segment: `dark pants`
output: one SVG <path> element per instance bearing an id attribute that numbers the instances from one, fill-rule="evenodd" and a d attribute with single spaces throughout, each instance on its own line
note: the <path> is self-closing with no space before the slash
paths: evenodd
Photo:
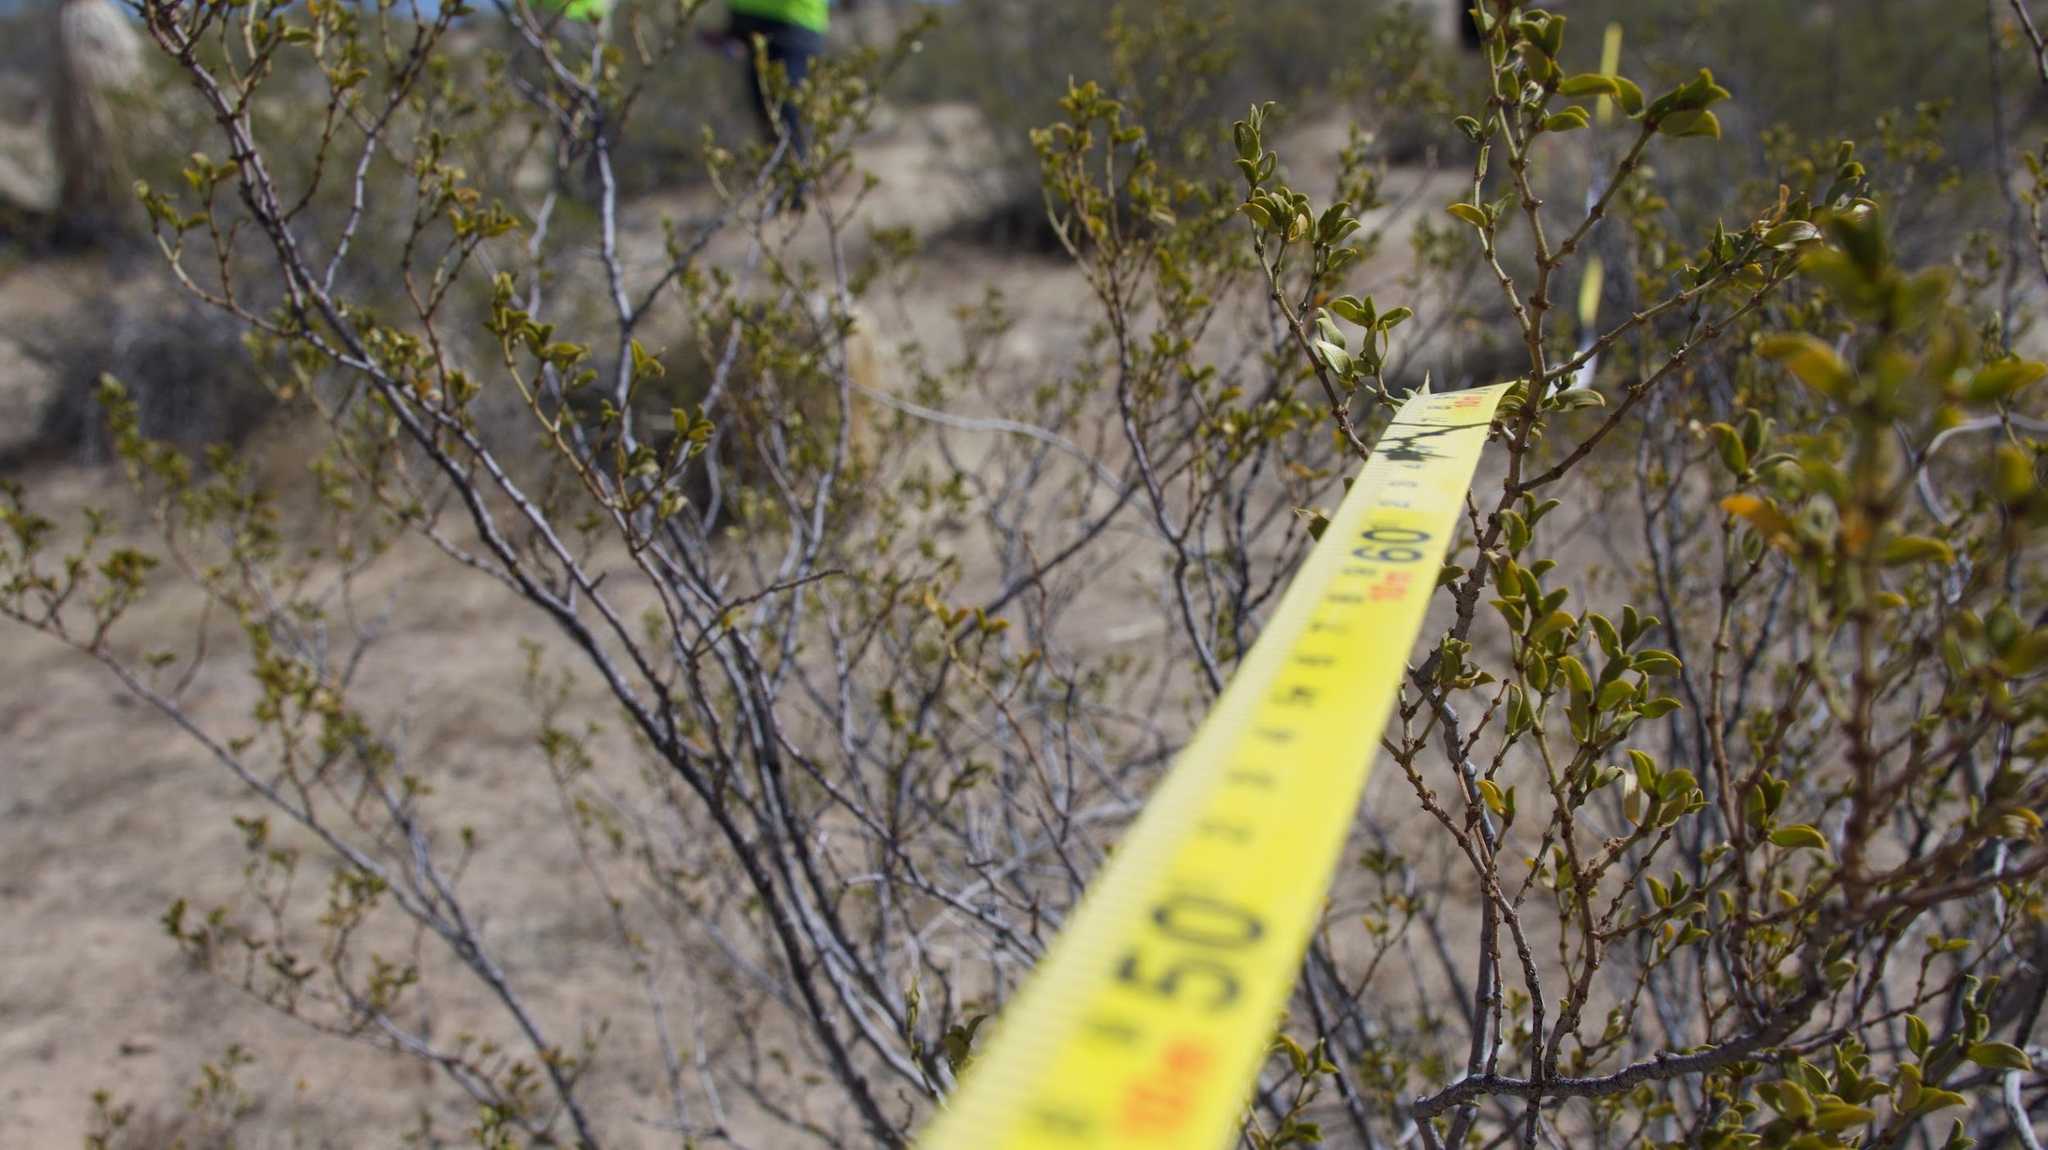
<path id="1" fill-rule="evenodd" d="M 734 14 L 729 30 L 730 35 L 746 48 L 747 70 L 754 109 L 767 140 L 772 146 L 783 132 L 787 134 L 791 157 L 801 159 L 805 152 L 806 140 L 801 118 L 794 104 L 786 101 L 774 109 L 760 71 L 754 67 L 753 40 L 758 36 L 764 41 L 766 60 L 773 65 L 780 65 L 786 77 L 789 89 L 794 90 L 806 77 L 811 61 L 824 49 L 823 37 L 809 29 L 775 20 L 746 14 Z"/>

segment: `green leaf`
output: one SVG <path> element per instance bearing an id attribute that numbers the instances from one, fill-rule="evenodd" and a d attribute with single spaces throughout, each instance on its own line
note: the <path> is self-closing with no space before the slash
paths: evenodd
<path id="1" fill-rule="evenodd" d="M 1913 1014 L 1908 1014 L 1905 1018 L 1908 1048 L 1918 1057 L 1924 1059 L 1931 1038 L 1929 1029 L 1924 1020 Z"/>
<path id="2" fill-rule="evenodd" d="M 1676 673 L 1683 668 L 1681 661 L 1672 653 L 1659 649 L 1644 649 L 1631 656 L 1631 668 L 1649 675 L 1668 675 Z"/>
<path id="3" fill-rule="evenodd" d="M 1526 521 L 1519 513 L 1512 511 L 1502 511 L 1501 516 L 1504 539 L 1510 555 L 1517 555 L 1527 547 L 1532 537 Z"/>
<path id="4" fill-rule="evenodd" d="M 1582 694 L 1589 695 L 1593 693 L 1594 685 L 1589 673 L 1584 666 L 1577 658 L 1567 655 L 1559 660 L 1559 665 L 1572 689 Z"/>
<path id="5" fill-rule="evenodd" d="M 2026 497 L 2034 488 L 2034 466 L 2029 454 L 2010 444 L 2000 445 L 1994 456 L 1992 471 L 1992 487 L 1998 498 L 2007 503 L 2014 503 Z"/>
<path id="6" fill-rule="evenodd" d="M 1762 238 L 1763 245 L 1779 250 L 1784 250 L 1820 239 L 1821 235 L 1820 229 L 1812 223 L 1801 220 L 1791 220 L 1779 224 L 1767 231 Z"/>
<path id="7" fill-rule="evenodd" d="M 1968 1100 L 1961 1094 L 1953 1091 L 1931 1087 L 1922 1087 L 1918 1104 L 1911 1109 L 1914 1114 L 1926 1114 L 1945 1109 L 1968 1105 Z"/>
<path id="8" fill-rule="evenodd" d="M 1488 224 L 1487 216 L 1482 209 L 1472 204 L 1460 202 L 1447 206 L 1446 211 L 1455 217 L 1479 228 L 1485 228 Z"/>
<path id="9" fill-rule="evenodd" d="M 1745 520 L 1767 540 L 1793 537 L 1795 524 L 1770 501 L 1748 494 L 1726 496 L 1720 503 L 1726 513 Z"/>
<path id="10" fill-rule="evenodd" d="M 1667 801 L 1676 801 L 1686 797 L 1697 789 L 1697 779 L 1688 769 L 1676 768 L 1659 777 L 1656 792 L 1659 797 Z"/>
<path id="11" fill-rule="evenodd" d="M 630 342 L 630 349 L 633 375 L 636 380 L 661 379 L 666 373 L 666 369 L 659 359 L 648 353 L 637 339 Z"/>
<path id="12" fill-rule="evenodd" d="M 1830 1098 L 1818 1104 L 1812 1117 L 1813 1124 L 1817 1129 L 1828 1132 L 1837 1132 L 1874 1121 L 1876 1117 L 1875 1112 L 1865 1107 L 1850 1104 L 1837 1099 Z"/>
<path id="13" fill-rule="evenodd" d="M 1332 370 L 1342 374 L 1349 374 L 1353 366 L 1353 357 L 1343 348 L 1324 340 L 1318 340 L 1313 343 L 1316 350 Z"/>
<path id="14" fill-rule="evenodd" d="M 1347 295 L 1331 300 L 1328 305 L 1329 310 L 1339 317 L 1359 327 L 1371 327 L 1375 321 L 1376 314 L 1373 302 L 1370 297 L 1363 299 Z"/>
<path id="15" fill-rule="evenodd" d="M 1638 85 L 1624 77 L 1617 76 L 1612 77 L 1617 89 L 1617 101 L 1625 114 L 1633 118 L 1642 112 L 1645 104 L 1644 94 Z"/>
<path id="16" fill-rule="evenodd" d="M 1721 128 L 1716 114 L 1703 109 L 1674 112 L 1659 122 L 1658 128 L 1661 133 L 1677 138 L 1692 137 L 1709 137 L 1717 140 L 1721 138 Z"/>
<path id="17" fill-rule="evenodd" d="M 1574 105 L 1547 116 L 1540 123 L 1541 130 L 1548 132 L 1567 132 L 1585 128 L 1590 124 L 1590 118 L 1583 107 Z"/>
<path id="18" fill-rule="evenodd" d="M 1774 1084 L 1775 1088 L 1765 1099 L 1780 1113 L 1795 1120 L 1809 1118 L 1814 1112 L 1813 1100 L 1803 1086 L 1786 1078 Z"/>
<path id="19" fill-rule="evenodd" d="M 1648 796 L 1635 775 L 1622 774 L 1623 808 L 1624 816 L 1633 825 L 1640 825 L 1645 814 L 1648 800 Z"/>
<path id="20" fill-rule="evenodd" d="M 2012 359 L 1988 366 L 1974 376 L 1965 389 L 1965 398 L 1974 403 L 1993 403 L 2008 399 L 2018 391 L 2048 374 L 2048 366 L 2038 362 Z"/>
<path id="21" fill-rule="evenodd" d="M 1757 351 L 1761 356 L 1781 364 L 1803 383 L 1824 395 L 1837 399 L 1845 396 L 1853 379 L 1850 369 L 1829 346 L 1813 336 L 1801 333 L 1784 333 L 1765 337 L 1758 342 Z"/>
<path id="22" fill-rule="evenodd" d="M 1918 1108 L 1923 1096 L 1922 1075 L 1918 1065 L 1909 1063 L 1897 1067 L 1897 1078 L 1894 1088 L 1894 1105 L 1909 1114 Z"/>
<path id="23" fill-rule="evenodd" d="M 1678 112 L 1704 109 L 1715 103 L 1730 97 L 1731 93 L 1714 81 L 1711 71 L 1701 68 L 1695 79 L 1659 97 L 1650 107 L 1650 114 L 1655 117 L 1663 117 Z"/>
<path id="24" fill-rule="evenodd" d="M 1758 412 L 1752 409 L 1742 414 L 1739 435 L 1740 440 L 1748 454 L 1753 457 L 1763 451 L 1768 433 L 1768 421 Z"/>
<path id="25" fill-rule="evenodd" d="M 1740 435 L 1734 427 L 1725 423 L 1715 423 L 1709 429 L 1716 442 L 1716 446 L 1723 464 L 1732 475 L 1740 476 L 1750 470 L 1749 456 Z"/>
<path id="26" fill-rule="evenodd" d="M 1773 845 L 1789 850 L 1810 849 L 1827 853 L 1828 845 L 1826 837 L 1816 828 L 1806 823 L 1778 828 L 1770 834 L 1770 840 Z"/>
<path id="27" fill-rule="evenodd" d="M 1616 656 L 1620 649 L 1619 637 L 1612 623 L 1599 613 L 1591 613 L 1587 617 L 1602 650 L 1610 658 Z"/>
<path id="28" fill-rule="evenodd" d="M 1892 566 L 1924 561 L 1937 561 L 1945 565 L 1952 565 L 1956 560 L 1953 550 L 1948 544 L 1926 536 L 1906 535 L 1891 540 L 1879 551 L 1878 560 L 1886 566 Z"/>
<path id="29" fill-rule="evenodd" d="M 1595 702 L 1595 710 L 1602 712 L 1611 711 L 1633 696 L 1635 689 L 1631 683 L 1618 679 L 1609 682 L 1601 688 Z"/>
<path id="30" fill-rule="evenodd" d="M 2019 675 L 2028 674 L 2048 664 L 2048 627 L 2033 630 L 2015 640 L 2012 646 L 2000 655 L 1999 662 L 2010 674 Z"/>
<path id="31" fill-rule="evenodd" d="M 568 368 L 589 355 L 587 347 L 567 342 L 547 343 L 539 349 L 538 356 L 557 368 Z"/>
<path id="32" fill-rule="evenodd" d="M 1531 642 L 1539 642 L 1550 635 L 1573 627 L 1577 621 L 1572 615 L 1562 611 L 1553 611 L 1530 632 Z"/>
<path id="33" fill-rule="evenodd" d="M 1557 90 L 1560 95 L 1570 98 L 1598 95 L 1616 96 L 1620 90 L 1615 78 L 1597 73 L 1582 73 L 1566 78 L 1558 84 Z"/>
<path id="34" fill-rule="evenodd" d="M 2000 1042 L 1978 1042 L 1969 1046 L 1966 1056 L 1969 1061 L 1987 1069 L 2031 1072 L 2033 1068 L 2030 1060 L 2024 1051 L 2017 1046 Z"/>
<path id="35" fill-rule="evenodd" d="M 1504 798 L 1498 786 L 1490 780 L 1481 779 L 1476 782 L 1483 800 L 1488 809 L 1497 816 L 1503 816 L 1506 812 L 1506 806 Z"/>
<path id="36" fill-rule="evenodd" d="M 957 1073 L 964 1072 L 973 1061 L 972 1047 L 977 1032 L 987 1015 L 975 1015 L 968 1019 L 964 1026 L 958 1025 L 948 1029 L 941 1039 L 943 1051 L 951 1068 Z"/>

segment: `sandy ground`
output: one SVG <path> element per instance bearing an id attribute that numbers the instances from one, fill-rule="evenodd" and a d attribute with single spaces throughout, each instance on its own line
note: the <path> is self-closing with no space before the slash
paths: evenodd
<path id="1" fill-rule="evenodd" d="M 295 1125 L 335 1131 L 338 1119 L 389 1132 L 405 1118 L 406 1097 L 420 1086 L 417 1068 L 314 1034 L 249 1002 L 219 979 L 188 967 L 157 922 L 175 898 L 206 906 L 236 893 L 240 843 L 228 815 L 252 810 L 242 787 L 170 724 L 134 701 L 102 669 L 54 643 L 16 628 L 0 641 L 0 777 L 5 779 L 0 840 L 0 1054 L 0 1144 L 26 1147 L 79 1145 L 91 1090 L 106 1088 L 139 1105 L 144 1116 L 171 1120 L 198 1065 L 237 1043 L 261 1053 L 263 1062 L 249 1078 L 250 1093 L 275 1108 L 305 1083 L 304 1113 L 261 1123 L 281 1139 Z M 424 556 L 404 555 L 386 575 L 409 581 L 406 616 L 367 680 L 378 706 L 409 717 L 417 747 L 450 753 L 443 779 L 477 779 L 503 756 L 532 754 L 516 722 L 482 720 L 478 712 L 495 699 L 518 698 L 516 630 L 492 624 L 511 604 L 482 584 L 421 579 Z M 190 695 L 193 711 L 207 721 L 229 724 L 248 707 L 246 679 L 225 659 L 202 673 Z M 529 794 L 478 786 L 461 797 L 479 823 L 511 837 L 541 821 Z M 151 603 L 137 630 L 166 638 L 193 633 L 201 601 L 173 585 Z M 564 892 L 535 908 L 532 923 L 509 924 L 512 950 L 541 949 L 517 935 L 548 936 L 576 931 L 576 895 Z M 60 499 L 84 494 L 96 476 L 66 475 L 48 481 Z M 572 859 L 535 857 L 528 839 L 519 850 L 533 864 L 561 866 Z"/>
<path id="2" fill-rule="evenodd" d="M 215 976 L 191 968 L 164 934 L 158 918 L 176 898 L 204 906 L 234 895 L 243 851 L 229 816 L 251 809 L 239 785 L 193 742 L 84 657 L 13 624 L 0 629 L 0 1148 L 78 1146 L 96 1088 L 135 1104 L 137 1129 L 167 1145 L 198 1067 L 238 1043 L 260 1059 L 240 1076 L 259 1139 L 242 1147 L 391 1146 L 425 1099 L 449 1094 L 417 1064 L 316 1032 L 254 1004 Z M 486 845 L 472 873 L 477 902 L 501 909 L 486 929 L 540 1012 L 572 1040 L 575 1028 L 634 1013 L 642 1004 L 629 971 L 602 964 L 607 917 L 588 883 L 560 879 L 576 870 L 567 836 L 549 835 L 557 800 L 533 748 L 534 723 L 521 702 L 522 639 L 554 643 L 544 623 L 487 580 L 451 576 L 447 562 L 421 544 L 402 547 L 372 571 L 368 598 L 391 612 L 389 634 L 365 667 L 363 704 L 404 731 L 403 747 L 432 766 L 441 800 L 477 829 Z M 954 306 L 999 283 L 1021 317 L 1012 355 L 1053 365 L 1080 333 L 1085 304 L 1078 274 L 1057 261 L 1014 259 L 953 244 L 924 257 L 902 306 L 884 311 L 892 332 L 942 342 Z M 893 125 L 862 158 L 885 178 L 872 214 L 877 221 L 940 230 L 973 208 L 971 198 L 903 192 L 939 176 L 973 129 L 955 110 L 941 110 L 919 123 Z M 0 277 L 0 342 L 26 337 L 89 294 L 97 276 L 89 266 L 19 268 Z M 168 578 L 130 624 L 134 646 L 189 644 L 201 619 L 201 596 Z M 46 510 L 129 505 L 108 472 L 57 466 L 24 477 Z M 200 719 L 233 731 L 253 698 L 239 663 L 220 658 L 192 683 L 187 702 Z M 627 1047 L 601 1081 L 598 1108 L 638 1115 L 656 1093 L 653 1050 Z M 431 987 L 447 1017 L 489 1016 L 472 984 Z M 650 201 L 628 213 L 627 236 L 652 234 L 657 216 L 680 205 Z M 612 1135 L 618 1146 L 673 1144 L 652 1128 L 630 1123 Z M 1339 138 L 1323 128 L 1297 150 L 1313 155 Z M 459 1133 L 462 1113 L 442 1110 L 443 1133 Z M 1104 621 L 1124 614 L 1109 597 L 1098 608 Z M 1401 784 L 1390 772 L 1375 787 Z"/>

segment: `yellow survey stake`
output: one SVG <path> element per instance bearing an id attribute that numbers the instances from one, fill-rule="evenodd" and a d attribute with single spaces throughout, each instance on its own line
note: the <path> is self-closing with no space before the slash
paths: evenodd
<path id="1" fill-rule="evenodd" d="M 1032 976 L 998 1019 L 989 1046 L 919 1142 L 927 1150 L 1193 1150 L 1234 1145 L 1247 1099 L 1293 985 L 1422 622 L 1504 385 L 1410 399 L 1398 412 L 1252 650 Z"/>

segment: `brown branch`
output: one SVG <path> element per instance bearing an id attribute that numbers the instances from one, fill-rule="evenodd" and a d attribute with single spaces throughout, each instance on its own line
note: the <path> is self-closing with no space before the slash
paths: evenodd
<path id="1" fill-rule="evenodd" d="M 1804 1024 L 1823 996 L 1823 985 L 1816 978 L 1762 1027 L 1712 1047 L 1683 1055 L 1659 1054 L 1608 1075 L 1589 1077 L 1551 1076 L 1539 1081 L 1500 1075 L 1470 1076 L 1416 1102 L 1411 1109 L 1418 1121 L 1425 1121 L 1455 1106 L 1483 1097 L 1507 1095 L 1529 1099 L 1610 1097 L 1626 1093 L 1640 1084 L 1708 1073 L 1760 1053 L 1786 1040 Z"/>

